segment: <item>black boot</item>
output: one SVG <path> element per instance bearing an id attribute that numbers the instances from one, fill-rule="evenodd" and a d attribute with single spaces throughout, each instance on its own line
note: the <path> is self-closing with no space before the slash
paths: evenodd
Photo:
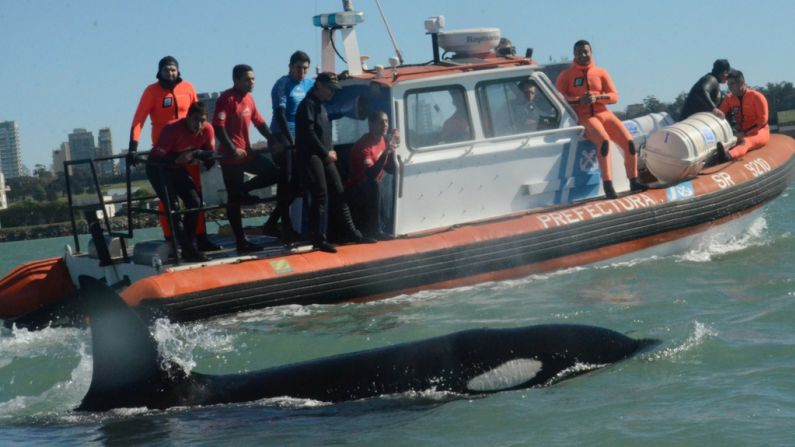
<path id="1" fill-rule="evenodd" d="M 603 181 L 603 187 L 605 195 L 606 198 L 611 199 L 616 199 L 617 195 L 614 189 L 613 184 L 611 180 L 605 180 L 607 181 Z"/>
<path id="2" fill-rule="evenodd" d="M 324 240 L 318 240 L 313 243 L 313 247 L 318 250 L 321 251 L 329 253 L 337 253 L 337 249 L 331 244 L 328 241 Z"/>
<path id="3" fill-rule="evenodd" d="M 302 239 L 302 235 L 294 230 L 291 222 L 282 220 L 279 225 L 279 229 L 281 236 L 281 240 L 285 243 L 291 243 L 296 242 Z"/>
<path id="4" fill-rule="evenodd" d="M 282 236 L 278 222 L 274 219 L 272 220 L 270 219 L 263 225 L 262 232 L 263 235 L 272 237 L 277 238 L 281 238 Z"/>
<path id="5" fill-rule="evenodd" d="M 204 233 L 197 235 L 196 242 L 197 248 L 201 251 L 208 252 L 217 251 L 221 250 L 223 247 L 212 242 L 206 233 Z"/>
<path id="6" fill-rule="evenodd" d="M 257 244 L 251 242 L 244 238 L 243 240 L 239 240 L 236 245 L 238 253 L 247 253 L 259 251 L 263 249 L 263 247 Z"/>
<path id="7" fill-rule="evenodd" d="M 207 256 L 200 251 L 195 248 L 191 245 L 187 245 L 182 247 L 182 257 L 185 261 L 192 262 L 205 262 L 211 260 Z"/>
<path id="8" fill-rule="evenodd" d="M 336 212 L 335 217 L 337 218 L 338 226 L 343 234 L 341 238 L 341 242 L 366 243 L 373 243 L 377 242 L 375 239 L 365 236 L 356 228 L 349 208 L 347 204 L 342 204 Z"/>
<path id="9" fill-rule="evenodd" d="M 629 179 L 630 187 L 630 191 L 635 192 L 642 192 L 648 190 L 648 186 L 639 182 L 637 177 L 634 177 Z"/>
<path id="10" fill-rule="evenodd" d="M 718 163 L 724 163 L 732 160 L 732 157 L 730 153 L 720 141 L 717 145 L 717 159 Z M 738 142 L 739 144 L 739 139 Z"/>

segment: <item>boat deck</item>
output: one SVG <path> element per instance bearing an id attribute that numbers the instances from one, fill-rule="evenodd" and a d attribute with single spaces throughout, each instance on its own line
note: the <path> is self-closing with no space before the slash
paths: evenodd
<path id="1" fill-rule="evenodd" d="M 217 251 L 210 251 L 202 252 L 211 260 L 203 262 L 191 262 L 180 259 L 178 264 L 172 256 L 164 260 L 162 266 L 169 271 L 176 271 L 187 270 L 206 266 L 227 264 L 250 260 L 272 258 L 292 254 L 309 252 L 313 250 L 312 244 L 307 241 L 302 241 L 286 244 L 274 237 L 257 234 L 247 233 L 247 237 L 250 242 L 262 246 L 262 249 L 255 252 L 237 253 L 234 236 L 218 234 L 207 234 L 210 241 L 224 248 Z M 166 240 L 144 241 L 138 244 L 156 243 L 165 244 Z M 135 246 L 132 248 L 134 254 Z"/>

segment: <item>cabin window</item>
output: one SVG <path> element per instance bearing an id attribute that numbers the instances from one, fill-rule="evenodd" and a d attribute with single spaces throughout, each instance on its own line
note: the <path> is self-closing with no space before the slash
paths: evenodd
<path id="1" fill-rule="evenodd" d="M 391 119 L 391 96 L 389 88 L 373 83 L 368 84 L 361 84 L 347 85 L 332 98 L 325 106 L 333 126 L 332 137 L 334 146 L 352 144 L 369 130 L 367 119 L 369 113 L 376 110 L 386 112 Z"/>
<path id="2" fill-rule="evenodd" d="M 513 79 L 482 82 L 477 85 L 476 89 L 483 125 L 483 130 L 486 137 L 498 137 L 557 128 L 560 121 L 560 114 L 548 97 L 535 81 L 526 77 Z"/>
<path id="3" fill-rule="evenodd" d="M 332 133 L 332 142 L 335 146 L 354 143 L 361 137 L 369 131 L 368 121 L 365 119 L 352 118 L 344 116 L 332 121 L 333 130 Z"/>
<path id="4" fill-rule="evenodd" d="M 458 86 L 450 86 L 441 88 L 410 91 L 406 94 L 407 134 L 407 145 L 413 149 L 472 140 L 473 134 L 471 117 L 468 109 L 465 88 Z"/>

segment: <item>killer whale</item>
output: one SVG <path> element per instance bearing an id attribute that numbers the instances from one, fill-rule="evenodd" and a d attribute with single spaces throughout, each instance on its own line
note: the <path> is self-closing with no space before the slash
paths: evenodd
<path id="1" fill-rule="evenodd" d="M 614 363 L 656 346 L 660 341 L 651 339 L 634 339 L 614 331 L 592 326 L 560 324 L 501 329 L 474 329 L 414 342 L 329 357 L 252 372 L 219 376 L 185 371 L 173 364 L 164 364 L 146 324 L 114 291 L 96 279 L 81 276 L 80 299 L 90 320 L 93 364 L 92 382 L 77 411 L 106 411 L 114 408 L 141 407 L 160 409 L 176 406 L 208 405 L 259 400 L 264 398 L 285 396 L 331 402 L 338 402 L 413 391 L 436 390 L 464 394 L 477 394 L 548 385 L 572 376 Z M 588 365 L 584 368 L 572 368 L 576 365 Z"/>

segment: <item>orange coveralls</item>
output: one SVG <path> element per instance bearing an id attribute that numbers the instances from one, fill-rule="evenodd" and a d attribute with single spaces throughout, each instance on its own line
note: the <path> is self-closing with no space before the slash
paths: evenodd
<path id="1" fill-rule="evenodd" d="M 593 60 L 586 67 L 572 61 L 572 66 L 563 71 L 556 80 L 556 87 L 563 95 L 565 99 L 574 109 L 578 116 L 579 123 L 585 127 L 585 137 L 596 145 L 602 180 L 611 182 L 612 176 L 609 153 L 603 153 L 602 148 L 604 142 L 614 141 L 625 151 L 625 170 L 628 178 L 636 178 L 638 174 L 637 169 L 637 155 L 630 153 L 629 144 L 632 139 L 631 135 L 622 123 L 605 105 L 618 102 L 618 94 L 612 81 L 607 71 L 594 65 Z M 592 104 L 580 104 L 579 99 L 589 92 L 597 96 L 604 96 Z"/>
<path id="2" fill-rule="evenodd" d="M 146 87 L 141 97 L 132 122 L 130 140 L 139 141 L 143 125 L 149 116 L 151 122 L 151 139 L 153 146 L 158 140 L 159 136 L 166 124 L 172 121 L 186 117 L 189 106 L 198 101 L 198 97 L 192 84 L 183 80 L 176 84 L 173 90 L 166 89 L 158 82 L 153 83 Z M 187 169 L 198 191 L 201 193 L 200 165 L 187 165 Z M 205 219 L 204 212 L 199 212 L 196 234 L 202 234 L 206 233 Z M 165 237 L 169 238 L 171 234 L 167 216 L 161 215 L 159 219 Z M 162 201 L 159 205 L 159 211 L 166 211 Z"/>
<path id="3" fill-rule="evenodd" d="M 768 123 L 768 102 L 763 94 L 750 88 L 746 88 L 745 93 L 740 97 L 730 94 L 724 99 L 719 108 L 728 116 L 733 112 L 738 126 L 737 131 L 744 132 L 743 142 L 728 151 L 733 158 L 741 157 L 751 150 L 758 149 L 769 142 L 770 134 Z"/>

